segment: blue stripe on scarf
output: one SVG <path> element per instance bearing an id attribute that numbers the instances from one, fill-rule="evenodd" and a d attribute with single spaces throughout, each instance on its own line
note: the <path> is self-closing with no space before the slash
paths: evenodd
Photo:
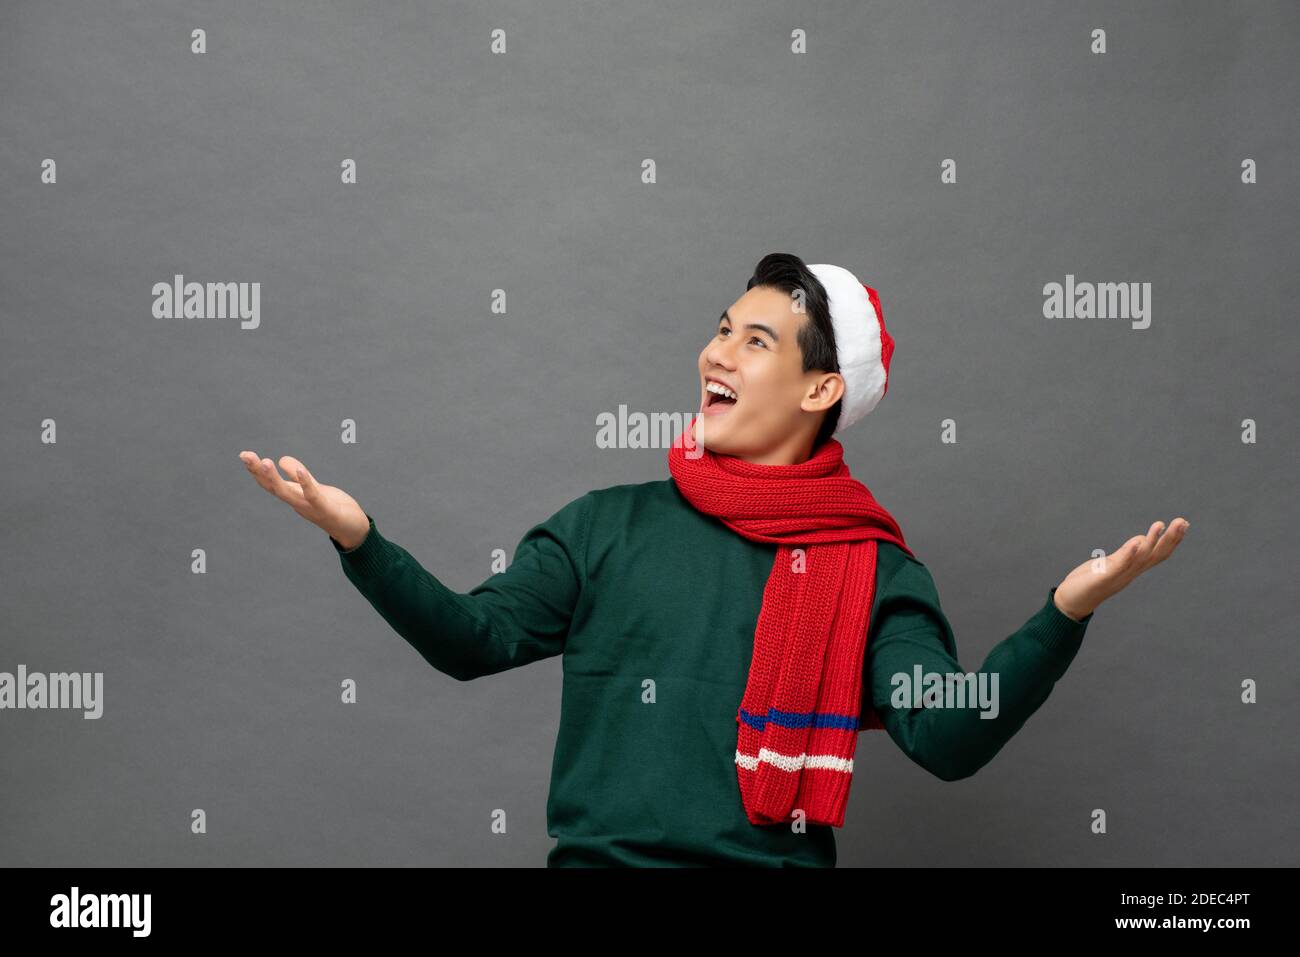
<path id="1" fill-rule="evenodd" d="M 768 721 L 783 727 L 794 728 L 806 728 L 811 725 L 818 728 L 829 727 L 850 730 L 858 729 L 859 716 L 828 713 L 783 711 L 773 708 L 769 709 L 766 717 L 752 714 L 741 708 L 739 713 L 741 718 L 745 723 L 759 731 L 763 731 Z"/>

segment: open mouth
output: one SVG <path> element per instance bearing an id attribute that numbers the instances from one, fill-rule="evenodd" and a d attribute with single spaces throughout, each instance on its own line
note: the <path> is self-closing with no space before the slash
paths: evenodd
<path id="1" fill-rule="evenodd" d="M 736 393 L 727 387 L 712 381 L 707 381 L 705 399 L 703 408 L 707 411 L 718 412 L 724 411 L 728 407 L 736 404 L 738 397 Z"/>

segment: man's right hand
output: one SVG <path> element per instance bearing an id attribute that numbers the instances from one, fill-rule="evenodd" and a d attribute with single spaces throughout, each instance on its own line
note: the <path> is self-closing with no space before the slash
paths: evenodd
<path id="1" fill-rule="evenodd" d="M 287 455 L 280 457 L 278 464 L 286 473 L 298 481 L 284 480 L 270 458 L 260 458 L 251 451 L 242 451 L 238 456 L 260 486 L 292 507 L 300 516 L 319 527 L 338 542 L 343 549 L 350 550 L 363 542 L 369 531 L 369 519 L 364 511 L 352 497 L 337 487 L 319 484 L 299 460 Z"/>

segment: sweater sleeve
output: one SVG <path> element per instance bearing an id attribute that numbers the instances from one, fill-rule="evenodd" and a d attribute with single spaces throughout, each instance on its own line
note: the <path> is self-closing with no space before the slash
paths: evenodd
<path id="1" fill-rule="evenodd" d="M 572 501 L 549 518 L 525 531 L 509 566 L 466 593 L 454 592 L 427 570 L 406 550 L 379 533 L 372 515 L 366 537 L 354 549 L 346 550 L 330 536 L 329 540 L 339 555 L 344 574 L 391 627 L 437 670 L 462 681 L 507 670 L 562 653 L 573 614 L 586 577 L 585 552 L 591 502 L 589 494 Z"/>
<path id="2" fill-rule="evenodd" d="M 895 687 L 912 687 L 918 665 L 922 674 L 968 674 L 958 661 L 953 631 L 940 605 L 933 579 L 925 565 L 908 556 L 891 578 L 873 613 L 868 654 L 871 700 L 889 735 L 912 760 L 945 782 L 968 777 L 988 763 L 1048 697 L 1056 681 L 1061 678 L 1078 651 L 1092 614 L 1077 622 L 1062 613 L 1053 602 L 1055 587 L 1048 591 L 1046 602 L 1019 629 L 993 647 L 976 676 L 995 692 L 996 708 L 915 706 L 909 690 L 894 706 Z M 907 686 L 895 681 L 895 675 L 907 675 Z"/>

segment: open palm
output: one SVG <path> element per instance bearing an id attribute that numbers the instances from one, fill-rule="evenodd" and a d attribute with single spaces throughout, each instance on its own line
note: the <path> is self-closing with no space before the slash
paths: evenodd
<path id="1" fill-rule="evenodd" d="M 319 484 L 300 461 L 289 455 L 282 456 L 277 464 L 288 474 L 299 480 L 295 481 L 283 478 L 270 458 L 260 458 L 251 451 L 243 451 L 238 456 L 260 486 L 292 507 L 300 516 L 319 527 L 346 548 L 354 547 L 362 541 L 369 529 L 369 518 L 354 498 L 341 489 L 331 485 Z"/>
<path id="2" fill-rule="evenodd" d="M 1100 603 L 1122 590 L 1142 573 L 1167 559 L 1182 540 L 1189 525 L 1185 518 L 1174 519 L 1166 532 L 1164 522 L 1154 522 L 1145 535 L 1136 535 L 1114 552 L 1084 562 L 1070 572 L 1057 588 L 1054 597 L 1057 607 L 1070 618 L 1080 620 L 1090 614 Z"/>

